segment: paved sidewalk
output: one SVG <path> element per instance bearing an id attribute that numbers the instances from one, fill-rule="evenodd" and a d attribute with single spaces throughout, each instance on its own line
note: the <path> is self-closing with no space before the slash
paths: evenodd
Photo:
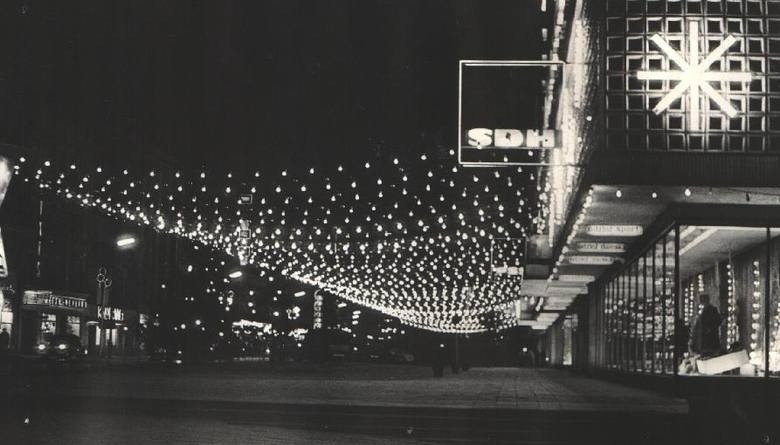
<path id="1" fill-rule="evenodd" d="M 298 365 L 236 364 L 229 366 L 163 369 L 150 367 L 127 369 L 114 369 L 101 372 L 82 372 L 48 375 L 41 380 L 35 391 L 51 395 L 95 397 L 136 398 L 269 403 L 404 407 L 599 411 L 674 413 L 687 414 L 687 401 L 651 392 L 580 376 L 566 371 L 553 369 L 477 368 L 456 375 L 448 374 L 441 378 L 432 378 L 430 368 L 408 366 L 352 364 L 325 366 Z"/>
<path id="2" fill-rule="evenodd" d="M 196 419 L 170 418 L 163 416 L 145 416 L 122 414 L 56 412 L 36 420 L 31 425 L 0 423 L 3 427 L 3 442 L 9 444 L 49 444 L 53 445 L 70 444 L 125 444 L 132 445 L 141 444 L 168 445 L 179 444 L 196 445 L 219 444 L 275 444 L 370 445 L 412 444 L 421 442 L 398 435 L 389 437 L 350 433 L 286 428 L 243 422 L 234 422 L 218 419 L 200 418 Z"/>

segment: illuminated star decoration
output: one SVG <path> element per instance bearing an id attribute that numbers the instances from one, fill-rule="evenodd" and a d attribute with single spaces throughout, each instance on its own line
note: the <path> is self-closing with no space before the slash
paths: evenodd
<path id="1" fill-rule="evenodd" d="M 733 118 L 739 111 L 707 82 L 748 82 L 752 79 L 750 72 L 719 72 L 709 71 L 712 64 L 722 57 L 725 53 L 738 40 L 729 34 L 719 46 L 702 60 L 699 60 L 699 22 L 689 22 L 688 44 L 688 61 L 657 33 L 650 38 L 671 61 L 678 66 L 680 70 L 660 72 L 656 71 L 639 71 L 636 76 L 641 80 L 666 80 L 679 82 L 668 94 L 661 99 L 653 109 L 654 114 L 659 114 L 664 111 L 687 90 L 689 90 L 689 129 L 693 131 L 700 131 L 700 90 L 708 98 L 715 102 L 726 115 Z"/>

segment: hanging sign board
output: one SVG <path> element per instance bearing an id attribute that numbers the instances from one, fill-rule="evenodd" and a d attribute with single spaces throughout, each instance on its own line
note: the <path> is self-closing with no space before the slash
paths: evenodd
<path id="1" fill-rule="evenodd" d="M 592 236 L 619 237 L 633 237 L 643 235 L 643 227 L 638 225 L 589 225 L 585 227 L 585 234 Z"/>
<path id="2" fill-rule="evenodd" d="M 538 61 L 491 61 L 461 60 L 459 66 L 459 105 L 458 150 L 459 162 L 465 166 L 492 166 L 549 165 L 549 151 L 560 147 L 560 134 L 545 121 L 545 109 L 550 106 L 551 91 L 547 86 L 552 85 L 561 72 L 563 66 L 562 62 Z"/>
<path id="3" fill-rule="evenodd" d="M 312 329 L 322 329 L 323 325 L 323 307 L 324 303 L 323 298 L 319 291 L 314 293 L 313 312 L 313 318 Z"/>
<path id="4" fill-rule="evenodd" d="M 595 281 L 595 276 L 589 275 L 583 275 L 563 274 L 558 276 L 558 280 L 564 282 L 585 283 L 589 283 Z"/>
<path id="5" fill-rule="evenodd" d="M 605 256 L 597 256 L 575 255 L 567 258 L 570 264 L 583 265 L 611 265 L 619 259 L 615 257 Z"/>
<path id="6" fill-rule="evenodd" d="M 590 242 L 581 242 L 576 244 L 576 249 L 581 252 L 595 252 L 618 253 L 623 253 L 627 250 L 625 244 L 621 243 L 612 243 Z"/>
<path id="7" fill-rule="evenodd" d="M 500 239 L 491 239 L 490 252 L 491 269 L 495 274 L 500 275 L 517 276 L 522 277 L 524 274 L 524 269 L 526 253 L 526 242 L 525 238 L 502 238 Z"/>

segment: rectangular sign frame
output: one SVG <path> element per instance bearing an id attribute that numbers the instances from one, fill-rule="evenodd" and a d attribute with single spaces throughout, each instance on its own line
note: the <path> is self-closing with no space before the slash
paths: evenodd
<path id="1" fill-rule="evenodd" d="M 540 166 L 544 167 L 571 166 L 570 164 L 561 164 L 546 162 L 473 162 L 463 161 L 463 125 L 462 121 L 463 115 L 463 71 L 464 67 L 497 67 L 542 66 L 559 66 L 562 70 L 565 65 L 565 61 L 531 60 L 459 60 L 458 81 L 458 143 L 457 152 L 459 165 L 463 167 L 480 167 L 487 168 L 521 166 Z M 551 151 L 557 148 L 542 148 L 536 147 L 530 149 L 535 150 Z M 560 138 L 559 129 L 554 129 L 557 135 L 556 137 Z M 528 148 L 521 148 L 525 150 Z"/>

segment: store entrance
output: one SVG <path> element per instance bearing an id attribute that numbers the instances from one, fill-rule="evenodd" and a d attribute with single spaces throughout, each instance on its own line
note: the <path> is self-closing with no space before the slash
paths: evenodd
<path id="1" fill-rule="evenodd" d="M 21 318 L 20 343 L 20 349 L 22 352 L 29 353 L 34 351 L 35 345 L 37 338 L 37 313 L 30 311 L 21 311 Z"/>
<path id="2" fill-rule="evenodd" d="M 93 355 L 97 355 L 97 325 L 91 323 L 88 327 L 88 354 L 92 356 Z"/>

